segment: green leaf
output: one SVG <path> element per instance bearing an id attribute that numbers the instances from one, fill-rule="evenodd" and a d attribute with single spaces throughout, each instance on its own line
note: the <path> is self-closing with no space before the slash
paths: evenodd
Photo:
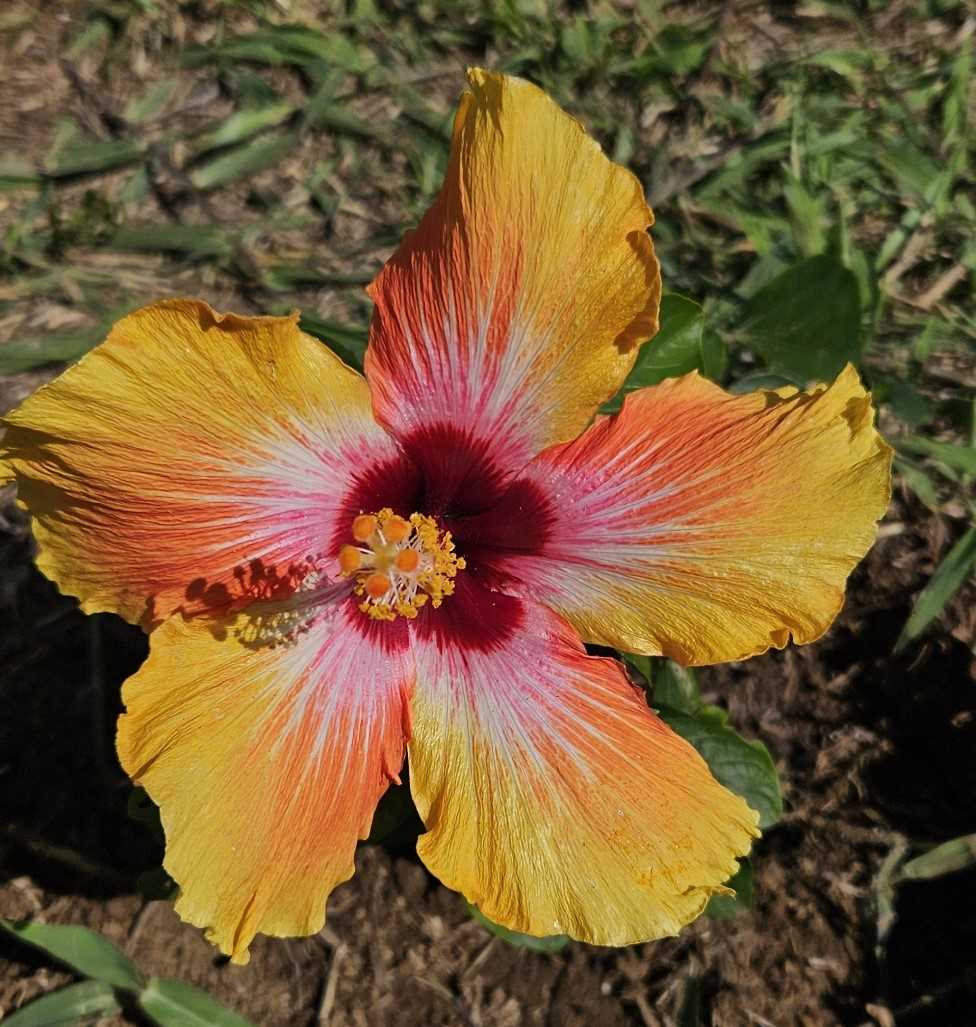
<path id="1" fill-rule="evenodd" d="M 896 458 L 894 462 L 895 471 L 929 509 L 936 511 L 939 507 L 939 499 L 936 487 L 930 476 L 921 468 L 902 458 Z"/>
<path id="2" fill-rule="evenodd" d="M 654 660 L 653 679 L 653 705 L 665 706 L 677 711 L 694 715 L 702 706 L 696 673 L 690 668 L 686 668 L 669 659 Z"/>
<path id="3" fill-rule="evenodd" d="M 733 896 L 717 894 L 710 898 L 705 910 L 707 916 L 721 920 L 730 919 L 752 908 L 754 893 L 754 878 L 751 860 L 743 859 L 736 874 L 727 882 L 727 886 L 735 892 Z"/>
<path id="4" fill-rule="evenodd" d="M 567 936 L 561 935 L 542 937 L 537 937 L 515 932 L 495 923 L 482 914 L 478 908 L 470 903 L 466 903 L 468 914 L 494 935 L 513 946 L 544 953 L 555 953 L 564 948 L 570 940 Z"/>
<path id="5" fill-rule="evenodd" d="M 740 330 L 746 342 L 759 353 L 770 370 L 806 381 L 832 380 L 847 362 L 857 362 L 860 356 L 860 300 L 857 280 L 853 273 L 833 257 L 822 255 L 812 257 L 788 269 L 752 296 L 745 305 Z"/>
<path id="6" fill-rule="evenodd" d="M 933 620 L 938 616 L 960 587 L 976 570 L 976 527 L 970 527 L 948 553 L 919 595 L 895 646 L 896 653 L 921 635 Z"/>
<path id="7" fill-rule="evenodd" d="M 645 682 L 649 689 L 653 680 L 654 667 L 653 662 L 651 657 L 638 654 L 620 653 L 621 658 L 635 669 L 640 677 Z"/>
<path id="8" fill-rule="evenodd" d="M 368 330 L 363 327 L 348 325 L 322 318 L 312 313 L 302 312 L 300 323 L 301 329 L 325 342 L 345 363 L 358 370 L 362 370 L 368 338 Z"/>
<path id="9" fill-rule="evenodd" d="M 955 838 L 936 846 L 927 852 L 903 864 L 895 882 L 900 883 L 905 880 L 918 880 L 931 879 L 950 873 L 966 869 L 976 864 L 976 833 Z"/>
<path id="10" fill-rule="evenodd" d="M 217 1002 L 204 991 L 179 981 L 165 978 L 153 977 L 138 997 L 139 1006 L 161 1027 L 255 1027 L 250 1022 Z"/>
<path id="11" fill-rule="evenodd" d="M 208 132 L 196 142 L 195 153 L 201 154 L 218 147 L 233 145 L 244 141 L 265 129 L 276 126 L 294 113 L 295 108 L 288 102 L 280 102 L 237 111 L 225 120 L 219 127 Z"/>
<path id="12" fill-rule="evenodd" d="M 216 225 L 200 224 L 147 224 L 125 226 L 118 231 L 107 244 L 110 249 L 125 251 L 148 252 L 171 252 L 199 258 L 227 256 L 233 252 L 233 246 L 226 232 Z"/>
<path id="13" fill-rule="evenodd" d="M 93 172 L 110 170 L 140 160 L 145 154 L 145 144 L 124 140 L 111 140 L 109 141 L 74 141 L 60 148 L 45 161 L 44 170 L 51 177 L 64 177 Z"/>
<path id="14" fill-rule="evenodd" d="M 702 63 L 707 55 L 712 44 L 712 32 L 697 32 L 687 26 L 681 25 L 669 25 L 656 35 L 653 41 L 653 46 L 657 53 L 657 62 L 664 70 L 677 75 L 686 75 L 696 70 Z"/>
<path id="15" fill-rule="evenodd" d="M 15 156 L 5 155 L 0 162 L 0 192 L 14 191 L 38 186 L 43 180 L 30 162 Z"/>
<path id="16" fill-rule="evenodd" d="M 55 333 L 33 340 L 0 344 L 0 374 L 11 374 L 53 363 L 70 362 L 78 359 L 104 339 L 109 327 L 124 311 L 120 310 L 95 326 L 64 333 Z"/>
<path id="17" fill-rule="evenodd" d="M 928 457 L 956 471 L 976 477 L 976 447 L 939 442 L 916 436 L 893 439 L 897 449 L 906 451 Z"/>
<path id="18" fill-rule="evenodd" d="M 711 333 L 706 333 L 704 311 L 698 303 L 681 295 L 669 293 L 662 298 L 660 313 L 661 329 L 655 337 L 640 348 L 636 362 L 619 393 L 603 409 L 605 413 L 619 410 L 625 395 L 638 389 L 661 382 L 665 379 L 709 367 L 713 370 L 724 369 L 721 352 L 721 341 Z"/>
<path id="19" fill-rule="evenodd" d="M 19 939 L 44 951 L 81 974 L 120 989 L 134 991 L 142 988 L 142 977 L 135 965 L 107 939 L 84 927 L 72 925 L 50 925 L 38 923 L 14 923 L 0 919 L 0 926 Z"/>
<path id="20" fill-rule="evenodd" d="M 3 1017 L 3 1027 L 54 1027 L 58 1025 L 71 1025 L 120 1012 L 121 1008 L 112 987 L 101 981 L 89 980 L 64 987 L 57 991 L 38 998 L 19 1010 Z"/>
<path id="21" fill-rule="evenodd" d="M 298 140 L 297 133 L 287 132 L 261 137 L 237 147 L 206 162 L 194 170 L 190 176 L 193 185 L 200 190 L 208 190 L 246 176 L 250 176 L 276 164 L 295 146 Z"/>
<path id="22" fill-rule="evenodd" d="M 704 758 L 716 779 L 732 791 L 744 798 L 751 807 L 759 813 L 760 828 L 766 829 L 775 823 L 782 813 L 782 800 L 777 773 L 769 752 L 761 742 L 745 740 L 728 724 L 726 711 L 714 706 L 704 705 L 691 714 L 662 705 L 658 709 L 659 715 L 680 735 L 692 744 Z"/>
<path id="23" fill-rule="evenodd" d="M 141 124 L 152 120 L 160 115 L 170 100 L 178 84 L 178 78 L 166 78 L 152 84 L 146 92 L 140 96 L 130 100 L 126 106 L 124 116 L 127 121 L 133 124 Z"/>

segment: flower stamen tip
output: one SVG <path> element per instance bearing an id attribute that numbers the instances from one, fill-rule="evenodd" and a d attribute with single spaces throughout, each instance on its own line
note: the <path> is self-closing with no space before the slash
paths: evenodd
<path id="1" fill-rule="evenodd" d="M 454 578 L 465 566 L 464 558 L 457 556 L 450 532 L 441 530 L 434 519 L 415 512 L 407 519 L 396 514 L 388 507 L 373 514 L 361 514 L 352 521 L 351 534 L 358 545 L 346 544 L 339 551 L 339 562 L 342 575 L 356 578 L 355 593 L 362 598 L 359 609 L 373 619 L 392 620 L 399 616 L 414 619 L 424 605 L 438 608 L 445 598 L 454 592 Z"/>

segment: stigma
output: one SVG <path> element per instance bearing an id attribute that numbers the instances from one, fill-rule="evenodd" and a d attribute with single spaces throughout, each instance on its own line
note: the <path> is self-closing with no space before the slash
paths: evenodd
<path id="1" fill-rule="evenodd" d="M 360 610 L 375 620 L 393 620 L 399 615 L 413 620 L 423 606 L 439 607 L 445 598 L 453 593 L 455 575 L 466 566 L 464 559 L 456 554 L 450 532 L 440 530 L 432 518 L 415 512 L 405 519 L 385 507 L 375 514 L 363 513 L 353 519 L 350 531 L 352 542 L 342 546 L 338 556 L 341 575 L 355 579 L 355 594 L 361 597 Z"/>

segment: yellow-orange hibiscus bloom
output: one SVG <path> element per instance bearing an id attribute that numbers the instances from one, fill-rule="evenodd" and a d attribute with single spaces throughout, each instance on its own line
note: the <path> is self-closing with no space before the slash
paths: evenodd
<path id="1" fill-rule="evenodd" d="M 363 379 L 288 318 L 221 316 L 196 300 L 164 300 L 124 318 L 101 346 L 7 417 L 2 464 L 32 515 L 40 568 L 89 611 L 113 611 L 152 630 L 150 658 L 126 686 L 117 747 L 123 766 L 159 804 L 167 840 L 166 868 L 181 887 L 177 910 L 241 963 L 256 932 L 290 936 L 320 929 L 329 892 L 352 873 L 355 842 L 367 834 L 376 803 L 409 754 L 411 790 L 427 829 L 418 846 L 428 867 L 500 925 L 535 935 L 562 933 L 597 944 L 625 944 L 672 934 L 700 913 L 756 836 L 756 813 L 716 782 L 698 754 L 654 715 L 616 661 L 587 655 L 584 641 L 698 664 L 737 659 L 823 634 L 841 605 L 846 575 L 870 545 L 889 496 L 889 452 L 873 428 L 871 403 L 851 368 L 828 387 L 732 396 L 694 374 L 634 393 L 616 416 L 591 418 L 632 368 L 638 345 L 656 331 L 660 281 L 642 188 L 534 85 L 476 69 L 457 113 L 450 164 L 439 199 L 370 286 L 375 308 Z"/>

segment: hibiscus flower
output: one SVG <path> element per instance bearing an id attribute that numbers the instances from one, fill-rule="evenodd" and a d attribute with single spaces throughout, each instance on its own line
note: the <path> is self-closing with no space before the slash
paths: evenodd
<path id="1" fill-rule="evenodd" d="M 363 378 L 287 317 L 220 315 L 198 300 L 163 300 L 122 319 L 100 346 L 7 417 L 1 464 L 32 516 L 39 567 L 88 612 L 111 611 L 151 631 L 149 659 L 125 685 L 117 748 L 122 765 L 161 807 L 167 870 L 181 888 L 176 910 L 240 963 L 256 933 L 300 936 L 320 929 L 329 892 L 352 874 L 356 840 L 367 835 L 377 801 L 408 760 L 410 789 L 426 828 L 417 848 L 427 867 L 496 922 L 517 931 L 617 946 L 673 934 L 701 912 L 757 836 L 757 814 L 713 778 L 702 758 L 655 715 L 616 660 L 587 654 L 584 643 L 704 665 L 820 637 L 841 607 L 846 576 L 871 544 L 889 495 L 889 451 L 874 430 L 870 401 L 851 368 L 829 386 L 732 396 L 694 373 L 629 395 L 616 416 L 593 416 L 628 376 L 640 344 L 656 333 L 661 278 L 647 230 L 653 220 L 636 177 L 610 162 L 577 123 L 528 82 L 474 69 L 456 118 L 450 163 L 439 199 L 369 287 L 375 306 Z"/>

